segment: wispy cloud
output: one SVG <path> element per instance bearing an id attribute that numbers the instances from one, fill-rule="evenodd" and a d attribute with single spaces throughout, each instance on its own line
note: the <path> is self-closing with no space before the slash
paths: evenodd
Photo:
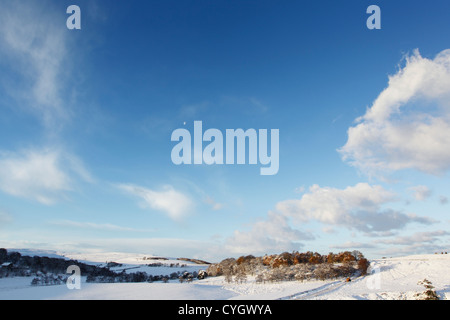
<path id="1" fill-rule="evenodd" d="M 0 62 L 3 71 L 0 77 L 0 92 L 12 97 L 9 107 L 27 112 L 43 124 L 44 132 L 53 142 L 45 147 L 37 147 L 12 152 L 0 151 L 0 190 L 12 195 L 34 200 L 49 205 L 67 197 L 67 192 L 72 191 L 76 180 L 80 179 L 89 182 L 93 182 L 92 177 L 78 157 L 52 145 L 62 138 L 60 131 L 72 117 L 71 102 L 67 97 L 71 92 L 68 81 L 73 75 L 71 71 L 71 55 L 64 19 L 59 19 L 53 7 L 46 1 L 40 2 L 25 0 L 23 1 L 3 1 L 0 13 L 2 24 L 0 31 Z"/>
<path id="2" fill-rule="evenodd" d="M 439 175 L 450 169 L 450 110 L 450 50 L 444 50 L 432 60 L 424 57 L 416 50 L 413 55 L 406 58 L 406 65 L 394 75 L 390 77 L 388 87 L 382 91 L 364 116 L 357 119 L 358 124 L 348 129 L 348 142 L 339 150 L 345 160 L 362 171 L 371 175 L 382 175 L 391 171 L 406 169 L 414 169 L 431 174 Z"/>
<path id="3" fill-rule="evenodd" d="M 140 199 L 142 207 L 153 209 L 165 213 L 170 218 L 175 221 L 180 221 L 190 213 L 194 206 L 194 202 L 186 195 L 181 192 L 176 190 L 171 186 L 166 186 L 161 190 L 157 191 L 131 184 L 119 184 L 115 186 L 123 191 Z"/>
<path id="4" fill-rule="evenodd" d="M 117 225 L 106 223 L 101 224 L 89 222 L 80 222 L 68 220 L 60 220 L 58 221 L 54 221 L 48 222 L 52 225 L 55 225 L 61 227 L 73 228 L 86 229 L 100 230 L 104 231 L 135 232 L 151 232 L 152 230 L 139 229 L 119 226 Z"/>
<path id="5" fill-rule="evenodd" d="M 66 192 L 73 191 L 75 182 L 79 178 L 88 182 L 93 182 L 92 178 L 79 159 L 72 155 L 64 152 L 58 149 L 27 149 L 16 153 L 8 152 L 0 152 L 0 190 L 11 195 L 34 200 L 46 205 L 50 205 L 62 199 L 67 199 Z"/>
<path id="6" fill-rule="evenodd" d="M 212 197 L 208 196 L 206 196 L 206 198 L 204 200 L 205 203 L 211 206 L 212 209 L 216 211 L 221 210 L 224 206 L 224 204 L 222 203 L 216 202 Z"/>
<path id="7" fill-rule="evenodd" d="M 2 2 L 2 10 L 0 10 L 0 20 L 2 24 L 0 31 L 1 54 L 3 63 L 16 66 L 7 73 L 3 73 L 2 79 L 3 83 L 14 83 L 6 88 L 8 93 L 12 94 L 22 108 L 35 114 L 43 123 L 47 129 L 54 129 L 58 127 L 70 117 L 70 111 L 64 98 L 64 71 L 67 67 L 67 56 L 68 52 L 64 26 L 56 24 L 62 19 L 55 19 L 51 10 L 44 10 L 45 5 L 31 1 L 12 1 L 10 2 Z M 11 81 L 19 77 L 20 81 Z"/>
<path id="8" fill-rule="evenodd" d="M 222 109 L 228 111 L 226 112 L 232 111 L 239 114 L 250 114 L 254 116 L 259 116 L 266 115 L 270 112 L 270 107 L 264 102 L 260 98 L 248 96 L 222 96 L 218 102 L 218 105 L 222 107 Z"/>
<path id="9" fill-rule="evenodd" d="M 204 186 L 202 188 L 191 180 L 186 179 L 182 179 L 177 177 L 176 179 L 177 183 L 185 185 L 195 196 L 197 198 L 202 199 L 202 202 L 208 205 L 212 210 L 217 211 L 221 210 L 227 206 L 225 203 L 217 201 L 216 198 L 211 195 L 211 190 Z M 214 186 L 217 187 L 217 181 L 221 178 L 214 178 Z M 221 181 L 222 185 L 224 182 L 222 179 Z M 225 198 L 229 199 L 225 195 Z M 204 190 L 207 189 L 208 192 Z M 222 194 L 222 198 L 224 197 Z"/>

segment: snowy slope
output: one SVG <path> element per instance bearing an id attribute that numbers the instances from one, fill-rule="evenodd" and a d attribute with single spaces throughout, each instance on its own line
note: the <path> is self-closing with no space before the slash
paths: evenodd
<path id="1" fill-rule="evenodd" d="M 21 254 L 23 256 L 32 256 L 30 257 L 36 256 L 54 258 L 62 258 L 62 259 L 66 258 L 63 253 L 57 251 L 51 250 L 28 249 L 8 249 L 8 252 L 17 252 Z"/>
<path id="2" fill-rule="evenodd" d="M 110 253 L 73 254 L 66 254 L 65 256 L 83 263 L 90 264 L 94 264 L 98 266 L 106 266 L 107 262 L 114 262 L 122 265 L 121 266 L 109 268 L 113 271 L 118 272 L 124 270 L 128 273 L 139 272 L 145 272 L 150 275 L 169 275 L 170 273 L 179 271 L 181 272 L 185 271 L 192 272 L 207 269 L 208 265 L 201 265 L 189 261 L 179 260 L 175 258 L 169 258 L 144 254 L 121 253 L 114 252 Z M 162 266 L 154 267 L 155 264 L 162 264 Z"/>
<path id="3" fill-rule="evenodd" d="M 371 263 L 372 274 L 366 277 L 351 282 L 328 292 L 324 292 L 308 298 L 315 299 L 368 299 L 372 300 L 379 299 L 408 299 L 406 300 L 415 299 L 414 295 L 419 292 L 423 292 L 425 288 L 421 285 L 417 285 L 420 280 L 428 279 L 432 283 L 439 296 L 443 299 L 450 299 L 450 255 L 435 254 L 437 255 L 420 255 L 376 260 Z"/>
<path id="4" fill-rule="evenodd" d="M 115 283 L 111 284 L 91 283 L 86 283 L 83 277 L 81 290 L 70 290 L 64 285 L 44 287 L 30 287 L 30 278 L 8 278 L 0 279 L 0 299 L 148 299 L 153 300 L 216 299 L 220 300 L 229 299 L 244 299 L 248 300 L 269 299 L 330 299 L 334 300 L 351 299 L 415 299 L 414 294 L 424 291 L 423 286 L 416 284 L 425 278 L 431 281 L 441 298 L 450 299 L 450 255 L 438 255 L 423 255 L 374 260 L 371 264 L 371 272 L 368 276 L 354 279 L 350 282 L 339 280 L 299 282 L 296 281 L 260 284 L 250 277 L 246 282 L 241 284 L 225 282 L 223 277 L 208 278 L 204 280 L 197 280 L 192 283 L 180 283 L 173 281 L 166 283 Z M 137 267 L 143 268 L 149 260 L 144 260 L 142 256 L 123 256 L 120 260 L 118 255 L 112 255 L 113 259 L 104 259 L 95 262 L 114 261 Z M 204 268 L 204 266 L 190 264 L 192 268 Z M 172 262 L 179 260 L 166 260 Z"/>

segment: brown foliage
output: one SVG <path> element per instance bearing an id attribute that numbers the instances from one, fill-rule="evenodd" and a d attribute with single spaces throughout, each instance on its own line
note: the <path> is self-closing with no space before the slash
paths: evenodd
<path id="1" fill-rule="evenodd" d="M 366 275 L 367 273 L 367 269 L 369 268 L 370 264 L 370 263 L 366 258 L 362 258 L 357 262 L 358 269 L 361 273 L 361 275 Z"/>
<path id="2" fill-rule="evenodd" d="M 369 266 L 369 261 L 358 251 L 351 252 L 347 251 L 334 254 L 322 255 L 316 252 L 309 251 L 302 253 L 296 251 L 291 253 L 285 252 L 280 254 L 268 255 L 261 257 L 255 257 L 251 255 L 238 257 L 238 259 L 228 258 L 219 263 L 210 265 L 207 271 L 208 275 L 213 276 L 217 276 L 222 275 L 226 276 L 226 280 L 231 281 L 232 277 L 239 274 L 238 281 L 241 281 L 242 274 L 256 274 L 258 278 L 259 282 L 287 280 L 292 280 L 296 279 L 301 281 L 312 278 L 321 279 L 352 276 L 358 269 L 364 276 Z M 268 272 L 262 276 L 261 272 Z"/>
<path id="3" fill-rule="evenodd" d="M 236 262 L 237 265 L 244 264 L 242 263 L 247 263 L 256 258 L 252 255 L 248 255 L 246 256 L 242 256 L 237 259 Z"/>

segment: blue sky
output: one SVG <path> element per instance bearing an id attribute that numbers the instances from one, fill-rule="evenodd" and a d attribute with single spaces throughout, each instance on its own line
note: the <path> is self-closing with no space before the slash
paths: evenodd
<path id="1" fill-rule="evenodd" d="M 98 251 L 120 251 L 173 256 L 189 256 L 213 260 L 246 254 L 262 254 L 296 250 L 321 252 L 359 250 L 370 257 L 388 256 L 449 250 L 449 227 L 450 111 L 450 52 L 448 15 L 450 4 L 446 1 L 344 1 L 140 1 L 117 2 L 103 1 L 1 1 L 0 7 L 0 247 L 50 249 L 73 252 Z M 260 165 L 173 165 L 171 133 L 181 127 L 193 132 L 194 121 L 202 121 L 204 129 L 280 129 L 279 173 L 270 177 L 259 175 Z M 366 8 L 373 3 L 381 7 L 381 30 L 368 30 Z M 81 30 L 68 30 L 66 8 L 73 3 L 81 8 Z"/>

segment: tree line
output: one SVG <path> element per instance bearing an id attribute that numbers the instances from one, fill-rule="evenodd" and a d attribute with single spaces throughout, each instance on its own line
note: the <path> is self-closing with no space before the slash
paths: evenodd
<path id="1" fill-rule="evenodd" d="M 218 263 L 210 265 L 207 270 L 208 276 L 224 276 L 226 281 L 245 282 L 248 275 L 255 276 L 256 282 L 290 281 L 295 280 L 302 281 L 314 279 L 323 280 L 344 277 L 351 277 L 357 275 L 365 275 L 370 264 L 361 252 L 357 251 L 352 252 L 348 251 L 324 255 L 310 251 L 303 253 L 297 252 L 285 252 L 278 254 L 256 257 L 252 255 L 242 256 L 238 258 L 227 258 Z"/>
<path id="2" fill-rule="evenodd" d="M 22 255 L 18 252 L 8 252 L 7 249 L 0 248 L 0 265 L 7 263 L 7 266 L 3 266 L 0 270 L 0 277 L 13 276 L 28 276 L 33 273 L 53 273 L 57 274 L 60 273 L 65 274 L 67 269 L 70 265 L 78 265 L 82 274 L 88 274 L 100 269 L 108 269 L 108 268 L 91 265 L 79 262 L 76 260 L 60 258 L 55 258 L 43 256 L 28 256 Z"/>

